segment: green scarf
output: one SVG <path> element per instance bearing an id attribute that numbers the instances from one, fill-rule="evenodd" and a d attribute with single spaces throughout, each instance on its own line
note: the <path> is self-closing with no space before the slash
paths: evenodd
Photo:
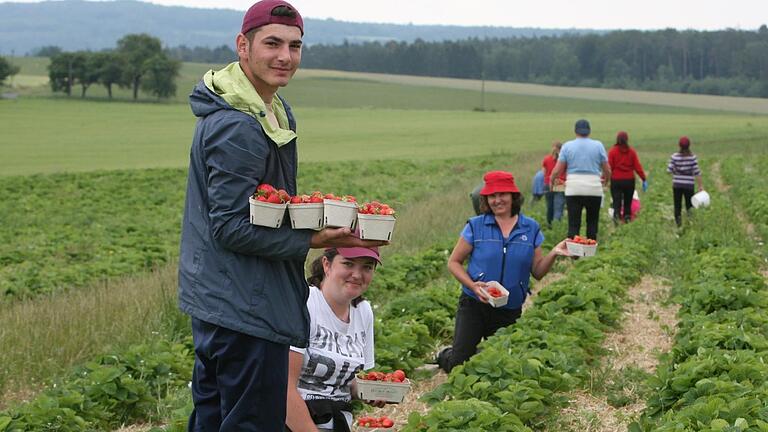
<path id="1" fill-rule="evenodd" d="M 272 103 L 272 109 L 281 127 L 274 128 L 266 118 L 266 105 L 242 70 L 238 62 L 234 62 L 219 71 L 209 70 L 203 77 L 206 87 L 220 96 L 230 105 L 234 108 L 255 118 L 261 125 L 266 134 L 279 146 L 285 145 L 297 137 L 296 133 L 288 128 L 288 117 L 284 106 L 280 98 L 274 97 Z"/>

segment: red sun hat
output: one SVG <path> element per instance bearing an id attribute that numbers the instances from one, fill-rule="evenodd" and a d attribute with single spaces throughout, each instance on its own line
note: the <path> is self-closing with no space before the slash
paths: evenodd
<path id="1" fill-rule="evenodd" d="M 509 192 L 514 193 L 518 193 L 520 192 L 514 181 L 514 177 L 511 173 L 504 171 L 490 171 L 484 175 L 484 187 L 481 189 L 480 194 L 485 196 L 497 193 Z"/>
<path id="2" fill-rule="evenodd" d="M 690 145 L 690 141 L 688 137 L 686 136 L 684 136 L 679 139 L 679 147 L 682 148 L 688 148 Z"/>
<path id="3" fill-rule="evenodd" d="M 280 24 L 298 27 L 303 37 L 304 33 L 303 26 L 303 20 L 297 9 L 287 2 L 282 0 L 262 0 L 252 5 L 247 11 L 244 16 L 241 31 L 244 34 L 253 29 L 259 27 L 269 24 Z M 284 16 L 278 16 L 272 15 L 272 11 L 279 6 L 284 6 L 296 12 L 294 17 Z"/>

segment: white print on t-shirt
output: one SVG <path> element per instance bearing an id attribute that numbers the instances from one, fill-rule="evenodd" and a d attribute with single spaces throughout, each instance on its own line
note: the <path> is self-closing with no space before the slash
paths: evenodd
<path id="1" fill-rule="evenodd" d="M 304 357 L 302 372 L 298 382 L 298 390 L 304 400 L 320 399 L 351 400 L 350 384 L 356 373 L 363 369 L 373 368 L 374 363 L 373 340 L 373 314 L 369 302 L 362 302 L 350 309 L 349 323 L 341 321 L 333 312 L 318 288 L 310 286 L 310 293 L 307 304 L 310 314 L 310 332 L 309 345 L 307 349 L 290 348 L 294 351 L 302 353 Z"/>

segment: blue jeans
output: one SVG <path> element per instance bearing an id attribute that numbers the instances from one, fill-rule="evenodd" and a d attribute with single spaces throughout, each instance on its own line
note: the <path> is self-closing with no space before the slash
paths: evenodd
<path id="1" fill-rule="evenodd" d="M 287 388 L 288 353 L 289 346 L 254 337 L 193 318 L 192 329 L 195 352 L 195 359 L 192 382 L 192 395 L 194 407 L 189 420 L 188 431 L 193 432 L 203 431 L 232 432 L 248 431 L 265 432 L 283 431 L 285 427 Z"/>
<path id="2" fill-rule="evenodd" d="M 547 214 L 546 215 L 548 225 L 554 220 L 561 221 L 563 213 L 565 204 L 565 196 L 564 192 L 552 192 L 548 191 L 546 194 Z"/>

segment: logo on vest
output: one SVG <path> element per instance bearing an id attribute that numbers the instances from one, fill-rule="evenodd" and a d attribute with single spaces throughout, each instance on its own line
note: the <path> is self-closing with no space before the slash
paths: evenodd
<path id="1" fill-rule="evenodd" d="M 526 235 L 522 235 L 521 239 L 524 241 L 527 241 L 528 239 Z"/>

